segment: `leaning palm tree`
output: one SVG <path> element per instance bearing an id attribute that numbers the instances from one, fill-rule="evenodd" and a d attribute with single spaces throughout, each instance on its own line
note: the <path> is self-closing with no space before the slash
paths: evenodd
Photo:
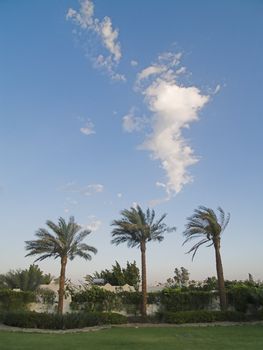
<path id="1" fill-rule="evenodd" d="M 165 214 L 155 221 L 155 210 L 147 209 L 145 214 L 139 205 L 135 208 L 132 208 L 121 211 L 122 219 L 113 221 L 112 226 L 116 226 L 112 231 L 112 239 L 111 243 L 118 245 L 121 243 L 127 243 L 128 247 L 139 247 L 141 252 L 141 265 L 142 287 L 142 299 L 141 312 L 143 317 L 146 317 L 147 295 L 146 272 L 146 244 L 150 241 L 156 241 L 161 242 L 164 238 L 163 234 L 175 230 L 175 228 L 169 228 L 163 221 L 167 215 Z"/>
<path id="2" fill-rule="evenodd" d="M 60 258 L 61 266 L 59 281 L 59 289 L 58 293 L 59 297 L 58 304 L 58 313 L 63 314 L 63 303 L 65 283 L 65 276 L 67 261 L 72 260 L 77 256 L 78 256 L 87 260 L 91 260 L 91 256 L 89 252 L 96 254 L 98 249 L 81 242 L 92 232 L 89 230 L 84 230 L 80 231 L 82 227 L 75 222 L 74 217 L 70 217 L 68 224 L 61 216 L 56 224 L 49 220 L 46 223 L 47 227 L 52 230 L 54 234 L 51 234 L 46 228 L 40 228 L 35 234 L 37 238 L 36 240 L 26 241 L 26 250 L 30 252 L 26 256 L 38 255 L 39 257 L 34 261 L 41 261 L 49 257 Z"/>
<path id="3" fill-rule="evenodd" d="M 222 233 L 226 227 L 229 222 L 230 218 L 230 214 L 225 215 L 225 214 L 222 208 L 218 208 L 219 213 L 218 217 L 212 209 L 202 206 L 201 206 L 195 210 L 192 216 L 188 218 L 188 222 L 185 229 L 184 234 L 186 238 L 183 244 L 192 240 L 200 238 L 201 240 L 194 245 L 187 253 L 193 253 L 192 258 L 193 259 L 199 247 L 204 244 L 208 243 L 208 246 L 214 246 L 215 252 L 216 262 L 216 266 L 218 282 L 218 286 L 220 301 L 220 305 L 222 310 L 226 309 L 226 296 L 224 278 L 223 269 L 220 251 L 221 243 L 221 237 Z"/>

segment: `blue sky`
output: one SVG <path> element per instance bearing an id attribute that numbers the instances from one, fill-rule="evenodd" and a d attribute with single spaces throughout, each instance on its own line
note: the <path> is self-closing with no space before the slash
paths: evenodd
<path id="1" fill-rule="evenodd" d="M 149 244 L 147 254 L 149 284 L 164 281 L 172 275 L 175 267 L 185 266 L 195 280 L 216 274 L 213 248 L 202 248 L 193 262 L 182 245 L 185 221 L 200 204 L 216 209 L 220 205 L 232 217 L 222 239 L 222 255 L 226 279 L 244 279 L 251 273 L 262 280 L 262 229 L 260 221 L 263 195 L 262 120 L 263 5 L 262 1 L 148 0 L 74 1 L 60 0 L 32 1 L 15 1 L 0 0 L 0 7 L 0 104 L 1 108 L 0 149 L 1 164 L 0 181 L 0 210 L 2 219 L 1 232 L 2 243 L 0 273 L 29 266 L 33 259 L 25 258 L 24 241 L 33 239 L 35 231 L 49 219 L 56 221 L 61 216 L 67 218 L 72 214 L 80 224 L 93 230 L 88 242 L 98 248 L 98 253 L 90 263 L 77 259 L 68 265 L 68 276 L 76 280 L 97 270 L 108 268 L 117 260 L 124 265 L 127 260 L 140 262 L 139 250 L 110 246 L 111 221 L 120 217 L 120 211 L 138 202 L 143 208 L 153 205 L 157 215 L 167 213 L 167 224 L 177 227 L 177 232 L 168 235 L 162 243 Z M 60 262 L 50 260 L 39 264 L 43 271 L 58 275 Z"/>

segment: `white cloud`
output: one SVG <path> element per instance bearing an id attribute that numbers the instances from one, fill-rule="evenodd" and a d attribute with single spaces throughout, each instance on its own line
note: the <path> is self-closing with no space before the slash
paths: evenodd
<path id="1" fill-rule="evenodd" d="M 84 127 L 80 128 L 81 133 L 82 133 L 89 136 L 90 135 L 95 134 L 94 125 L 91 121 L 87 121 Z"/>
<path id="2" fill-rule="evenodd" d="M 131 60 L 130 64 L 132 64 L 130 65 L 134 67 L 138 65 L 138 61 L 134 60 Z"/>
<path id="3" fill-rule="evenodd" d="M 123 194 L 122 193 L 118 193 L 117 196 L 118 198 L 122 198 L 123 196 Z"/>
<path id="4" fill-rule="evenodd" d="M 151 66 L 150 66 L 141 71 L 138 75 L 138 80 L 140 81 L 149 77 L 156 74 L 161 73 L 166 70 L 166 67 L 162 66 L 155 65 Z"/>
<path id="5" fill-rule="evenodd" d="M 119 62 L 122 56 L 121 51 L 120 43 L 116 40 L 118 40 L 118 30 L 114 29 L 113 30 L 111 19 L 108 17 L 104 17 L 104 19 L 99 23 L 97 28 L 96 29 L 99 35 L 101 36 L 103 43 L 105 46 L 113 56 L 113 59 L 117 62 Z"/>
<path id="6" fill-rule="evenodd" d="M 103 223 L 99 220 L 95 220 L 91 222 L 87 225 L 86 224 L 86 229 L 87 229 L 93 232 L 97 231 L 101 226 L 102 224 Z"/>
<path id="7" fill-rule="evenodd" d="M 103 47 L 106 48 L 107 56 L 100 54 L 95 58 L 91 58 L 94 62 L 95 67 L 105 69 L 111 77 L 115 80 L 125 80 L 124 76 L 115 72 L 115 70 L 122 56 L 121 47 L 118 37 L 119 35 L 118 29 L 113 28 L 112 22 L 110 17 L 106 16 L 101 20 L 95 17 L 94 16 L 94 5 L 92 0 L 80 0 L 80 7 L 79 12 L 71 8 L 68 11 L 66 17 L 67 20 L 72 20 L 81 30 L 85 30 L 89 31 L 94 34 L 98 37 Z"/>
<path id="8" fill-rule="evenodd" d="M 135 109 L 133 108 L 131 108 L 129 112 L 122 118 L 122 122 L 123 130 L 130 133 L 134 131 L 139 131 L 143 129 L 147 121 L 145 117 L 139 117 L 135 116 Z"/>
<path id="9" fill-rule="evenodd" d="M 75 184 L 77 183 L 73 182 L 70 182 L 64 186 L 59 189 L 63 191 L 63 192 L 74 193 L 83 195 L 88 196 L 90 196 L 96 193 L 100 193 L 104 191 L 104 186 L 101 184 L 96 184 L 98 183 L 92 184 L 91 184 L 81 187 Z M 75 204 L 78 204 L 77 200 Z M 72 202 L 70 203 L 73 204 Z"/>
<path id="10" fill-rule="evenodd" d="M 95 193 L 99 193 L 103 192 L 104 188 L 105 187 L 101 184 L 91 184 L 87 186 L 86 186 L 82 188 L 81 188 L 79 192 L 84 195 L 87 196 L 89 196 Z"/>
<path id="11" fill-rule="evenodd" d="M 214 90 L 213 94 L 217 94 L 221 89 L 221 85 L 219 83 Z"/>
<path id="12" fill-rule="evenodd" d="M 125 75 L 115 72 L 115 64 L 113 61 L 111 56 L 109 56 L 105 57 L 101 54 L 97 56 L 97 57 L 94 61 L 94 67 L 97 68 L 106 70 L 111 78 L 114 80 L 119 81 L 126 81 Z"/>
<path id="13" fill-rule="evenodd" d="M 144 87 L 140 86 L 140 90 L 144 98 L 148 109 L 152 112 L 151 127 L 151 134 L 147 136 L 140 148 L 146 150 L 150 151 L 152 159 L 160 161 L 162 167 L 165 172 L 167 180 L 165 183 L 157 181 L 156 185 L 164 188 L 167 194 L 167 198 L 151 201 L 155 204 L 169 199 L 175 194 L 180 192 L 184 185 L 192 181 L 192 178 L 188 171 L 188 167 L 196 163 L 198 160 L 192 149 L 182 135 L 184 128 L 188 128 L 191 123 L 198 120 L 198 113 L 205 105 L 209 99 L 209 95 L 203 95 L 197 86 L 183 86 L 178 81 L 178 75 L 183 73 L 187 70 L 178 67 L 182 54 L 165 53 L 159 56 L 157 63 L 146 68 L 142 72 L 138 74 L 137 83 L 146 78 L 151 78 Z"/>
<path id="14" fill-rule="evenodd" d="M 176 70 L 176 75 L 178 75 L 186 73 L 186 67 L 180 67 L 180 68 Z"/>

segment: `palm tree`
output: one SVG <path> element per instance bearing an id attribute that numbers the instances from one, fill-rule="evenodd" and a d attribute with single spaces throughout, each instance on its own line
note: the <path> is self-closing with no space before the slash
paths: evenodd
<path id="1" fill-rule="evenodd" d="M 229 222 L 230 218 L 230 214 L 229 213 L 226 215 L 221 207 L 218 208 L 219 213 L 218 217 L 212 209 L 202 206 L 201 206 L 195 210 L 193 215 L 187 219 L 188 221 L 184 234 L 186 238 L 183 244 L 190 241 L 194 239 L 200 238 L 201 240 L 194 245 L 187 253 L 193 253 L 192 258 L 193 259 L 199 247 L 204 244 L 208 243 L 208 246 L 214 246 L 215 251 L 218 286 L 220 301 L 220 305 L 222 310 L 226 310 L 226 296 L 224 278 L 223 269 L 220 251 L 221 243 L 221 237 L 222 233 L 226 227 Z"/>
<path id="2" fill-rule="evenodd" d="M 63 303 L 65 283 L 65 276 L 67 261 L 72 260 L 77 256 L 78 256 L 87 260 L 91 260 L 91 256 L 89 252 L 96 254 L 98 249 L 81 242 L 92 232 L 89 230 L 80 231 L 82 227 L 75 222 L 74 217 L 70 217 L 68 224 L 61 216 L 56 224 L 49 220 L 46 223 L 47 227 L 52 230 L 54 234 L 49 233 L 48 229 L 40 228 L 35 234 L 37 240 L 25 241 L 26 245 L 25 249 L 30 252 L 25 256 L 40 255 L 35 261 L 41 261 L 49 257 L 60 258 L 61 266 L 59 281 L 59 288 L 58 313 L 63 314 Z"/>
<path id="3" fill-rule="evenodd" d="M 156 241 L 161 242 L 164 238 L 163 234 L 167 232 L 175 231 L 175 228 L 169 228 L 163 221 L 167 215 L 165 214 L 155 221 L 155 211 L 153 210 L 147 209 L 145 214 L 139 205 L 135 208 L 132 208 L 121 211 L 122 219 L 113 221 L 112 226 L 116 226 L 112 231 L 112 239 L 111 243 L 118 245 L 121 243 L 127 243 L 128 247 L 136 247 L 140 248 L 141 254 L 141 265 L 142 287 L 142 299 L 141 312 L 143 317 L 146 317 L 147 294 L 146 273 L 146 244 L 150 241 Z"/>

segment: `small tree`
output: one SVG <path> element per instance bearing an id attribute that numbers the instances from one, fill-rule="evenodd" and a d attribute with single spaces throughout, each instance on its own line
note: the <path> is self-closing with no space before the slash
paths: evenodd
<path id="1" fill-rule="evenodd" d="M 115 286 L 122 286 L 126 284 L 133 286 L 136 290 L 138 290 L 140 281 L 140 273 L 139 269 L 136 265 L 136 262 L 131 263 L 127 261 L 126 268 L 125 267 L 121 267 L 119 263 L 116 261 L 111 270 L 107 269 L 103 270 L 99 272 L 96 271 L 92 276 L 89 275 L 84 278 L 88 282 L 86 283 L 92 284 L 93 279 L 103 279 L 104 283 L 108 283 Z"/>
<path id="2" fill-rule="evenodd" d="M 90 230 L 79 231 L 83 228 L 75 222 L 74 217 L 70 217 L 68 224 L 64 219 L 60 217 L 57 224 L 56 224 L 49 220 L 45 224 L 53 231 L 53 235 L 49 231 L 41 227 L 35 234 L 37 238 L 36 240 L 26 241 L 26 250 L 30 252 L 26 256 L 38 255 L 39 257 L 34 261 L 41 261 L 47 258 L 53 257 L 54 259 L 60 258 L 61 267 L 59 281 L 59 290 L 58 311 L 59 315 L 63 313 L 63 303 L 65 284 L 65 279 L 66 267 L 68 260 L 72 260 L 77 256 L 78 256 L 87 260 L 91 260 L 91 256 L 89 252 L 96 254 L 97 253 L 97 249 L 82 242 L 91 232 Z"/>
<path id="3" fill-rule="evenodd" d="M 180 287 L 187 287 L 189 280 L 190 274 L 186 268 L 182 267 L 180 269 L 176 268 L 175 267 L 174 274 L 175 272 L 174 280 L 176 285 Z"/>
<path id="4" fill-rule="evenodd" d="M 220 301 L 220 305 L 222 310 L 226 309 L 226 296 L 224 279 L 223 268 L 220 251 L 221 245 L 221 239 L 222 233 L 228 224 L 230 219 L 230 214 L 228 213 L 226 217 L 222 208 L 218 208 L 219 214 L 218 218 L 215 213 L 212 209 L 201 206 L 195 210 L 194 214 L 188 218 L 188 222 L 186 225 L 186 230 L 184 231 L 184 235 L 186 238 L 183 244 L 193 240 L 193 239 L 200 238 L 201 240 L 196 243 L 187 253 L 193 253 L 192 258 L 193 259 L 199 247 L 204 244 L 208 243 L 208 246 L 213 246 L 215 250 L 216 264 L 217 276 L 218 282 L 218 286 Z"/>
<path id="5" fill-rule="evenodd" d="M 135 208 L 130 208 L 130 210 L 125 209 L 121 213 L 122 217 L 118 220 L 114 220 L 112 224 L 115 227 L 112 231 L 112 243 L 118 245 L 122 243 L 127 243 L 128 247 L 136 247 L 140 248 L 141 254 L 141 265 L 142 287 L 142 309 L 141 307 L 142 316 L 146 318 L 147 294 L 146 271 L 146 247 L 148 242 L 153 241 L 161 242 L 164 238 L 164 234 L 175 230 L 175 228 L 169 228 L 163 221 L 167 214 L 162 215 L 161 218 L 155 221 L 155 210 L 147 209 L 145 214 L 139 205 Z"/>
<path id="6" fill-rule="evenodd" d="M 52 278 L 50 274 L 44 274 L 37 265 L 32 264 L 28 269 L 20 270 L 22 269 L 14 270 L 16 271 L 10 270 L 7 274 L 1 275 L 0 280 L 0 284 L 2 288 L 19 289 L 23 291 L 36 291 L 40 284 L 49 284 Z"/>

